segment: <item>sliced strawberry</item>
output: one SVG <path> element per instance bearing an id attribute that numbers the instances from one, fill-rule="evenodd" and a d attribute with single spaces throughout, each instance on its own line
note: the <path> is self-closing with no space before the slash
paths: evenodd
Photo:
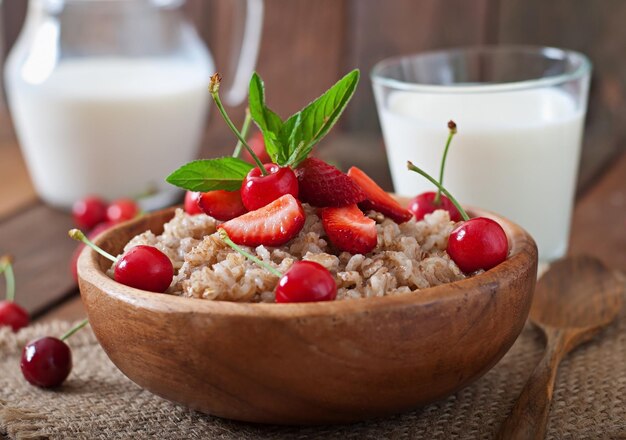
<path id="1" fill-rule="evenodd" d="M 330 206 L 335 207 L 346 206 L 361 202 L 366 198 L 365 194 L 357 184 L 352 179 L 335 167 L 317 158 L 309 157 L 301 163 L 295 171 L 299 184 L 299 199 L 317 207 L 325 207 Z"/>
<path id="2" fill-rule="evenodd" d="M 197 204 L 202 210 L 202 211 L 218 220 L 227 221 L 246 213 L 247 211 L 242 202 L 240 190 L 233 191 L 215 190 L 200 194 Z"/>
<path id="3" fill-rule="evenodd" d="M 336 208 L 330 207 L 321 209 L 322 225 L 328 237 L 334 246 L 343 251 L 349 252 L 353 254 L 366 254 L 372 251 L 377 244 L 377 239 L 376 222 L 372 219 L 366 217 L 356 204 L 348 206 Z"/>
<path id="4" fill-rule="evenodd" d="M 412 218 L 412 213 L 403 207 L 368 176 L 363 171 L 358 168 L 353 166 L 349 170 L 347 174 L 351 177 L 364 192 L 367 199 L 358 205 L 365 210 L 373 210 L 379 212 L 392 219 L 397 223 L 402 223 L 407 221 Z"/>
<path id="5" fill-rule="evenodd" d="M 305 214 L 300 202 L 289 193 L 258 209 L 247 213 L 224 223 L 217 228 L 224 228 L 234 243 L 249 246 L 281 246 L 297 235 L 303 227 L 305 222 Z"/>

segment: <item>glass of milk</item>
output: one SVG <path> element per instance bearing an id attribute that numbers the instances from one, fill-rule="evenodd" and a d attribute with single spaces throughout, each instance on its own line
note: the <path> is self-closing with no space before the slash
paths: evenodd
<path id="1" fill-rule="evenodd" d="M 210 96 L 208 92 L 209 77 L 216 70 L 211 55 L 181 10 L 184 0 L 30 0 L 25 24 L 5 66 L 5 78 L 9 103 L 15 127 L 31 177 L 40 196 L 49 204 L 67 208 L 76 200 L 88 194 L 98 194 L 109 199 L 134 196 L 153 191 L 156 195 L 145 200 L 142 207 L 149 209 L 174 202 L 179 192 L 163 180 L 170 172 L 196 156 L 204 129 Z M 237 104 L 245 98 L 247 81 L 253 70 L 258 48 L 262 18 L 262 0 L 240 0 L 247 6 L 244 13 L 236 15 L 242 22 L 233 26 L 243 30 L 241 50 L 232 88 L 222 94 L 228 104 Z"/>
<path id="2" fill-rule="evenodd" d="M 589 60 L 580 53 L 553 48 L 518 46 L 494 46 L 445 50 L 389 59 L 376 64 L 372 72 L 373 86 L 395 190 L 409 197 L 435 188 L 422 177 L 406 169 L 406 161 L 411 160 L 437 179 L 444 146 L 448 135 L 447 122 L 452 119 L 457 123 L 458 133 L 452 142 L 446 165 L 444 185 L 463 204 L 487 209 L 512 219 L 530 232 L 537 242 L 541 261 L 549 261 L 562 257 L 567 250 L 591 68 Z"/>

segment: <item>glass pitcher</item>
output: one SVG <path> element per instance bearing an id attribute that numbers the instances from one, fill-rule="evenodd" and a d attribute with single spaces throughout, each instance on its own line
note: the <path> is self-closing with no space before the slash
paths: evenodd
<path id="1" fill-rule="evenodd" d="M 43 200 L 52 205 L 67 208 L 76 200 L 88 194 L 97 194 L 108 199 L 134 196 L 150 192 L 156 195 L 143 200 L 142 207 L 147 210 L 172 203 L 179 193 L 163 180 L 172 171 L 195 157 L 202 137 L 210 96 L 207 89 L 210 75 L 216 70 L 211 55 L 181 10 L 184 0 L 31 0 L 23 29 L 8 58 L 5 68 L 5 81 L 9 106 L 25 159 L 36 190 Z M 246 86 L 256 62 L 262 24 L 263 0 L 239 0 L 246 8 L 245 21 L 239 59 L 230 90 L 223 89 L 222 95 L 228 104 L 239 104 L 246 96 Z"/>

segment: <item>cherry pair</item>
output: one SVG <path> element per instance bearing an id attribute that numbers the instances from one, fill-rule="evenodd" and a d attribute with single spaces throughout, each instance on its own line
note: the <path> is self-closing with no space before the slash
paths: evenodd
<path id="1" fill-rule="evenodd" d="M 508 252 L 508 239 L 502 227 L 495 221 L 485 217 L 470 218 L 466 212 L 454 198 L 443 186 L 424 171 L 417 167 L 409 161 L 407 165 L 409 170 L 415 171 L 429 180 L 443 192 L 459 212 L 463 220 L 450 234 L 446 250 L 452 259 L 464 273 L 471 273 L 481 270 L 487 270 L 501 263 L 506 259 Z"/>
<path id="2" fill-rule="evenodd" d="M 97 196 L 87 196 L 75 202 L 72 208 L 73 219 L 76 225 L 80 228 L 90 230 L 102 223 L 107 223 L 116 224 L 134 218 L 140 211 L 137 204 L 134 200 L 125 198 L 119 199 L 107 204 L 104 200 Z"/>

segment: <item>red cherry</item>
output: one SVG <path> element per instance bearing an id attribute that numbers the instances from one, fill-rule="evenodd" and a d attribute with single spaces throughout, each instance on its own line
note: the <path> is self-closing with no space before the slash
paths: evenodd
<path id="1" fill-rule="evenodd" d="M 247 211 L 242 201 L 240 190 L 232 191 L 219 190 L 209 191 L 210 192 L 201 193 L 198 201 L 198 205 L 201 210 L 207 214 L 218 220 L 227 221 L 245 214 Z"/>
<path id="2" fill-rule="evenodd" d="M 28 312 L 13 301 L 0 301 L 0 327 L 4 326 L 8 326 L 12 328 L 13 332 L 17 332 L 22 328 L 27 326 L 30 320 Z"/>
<path id="3" fill-rule="evenodd" d="M 114 275 L 115 280 L 125 285 L 144 290 L 161 293 L 166 291 L 170 285 L 173 278 L 174 270 L 170 259 L 163 253 L 155 247 L 143 245 L 139 245 L 132 248 L 120 257 L 115 266 Z"/>
<path id="4" fill-rule="evenodd" d="M 81 253 L 85 246 L 83 243 L 79 243 L 75 249 L 72 255 L 70 262 L 70 270 L 75 281 L 78 281 L 77 269 L 77 265 L 78 259 Z M 110 222 L 104 222 L 99 224 L 94 228 L 87 234 L 89 239 L 93 240 L 95 238 L 101 233 L 115 225 Z"/>
<path id="5" fill-rule="evenodd" d="M 241 189 L 241 197 L 244 205 L 248 211 L 253 211 L 266 205 L 286 194 L 291 194 L 294 198 L 298 199 L 298 182 L 295 173 L 288 167 L 281 167 L 273 163 L 263 164 L 269 174 L 265 176 L 262 175 L 261 170 L 257 167 L 252 169 L 243 181 Z"/>
<path id="6" fill-rule="evenodd" d="M 430 192 L 425 192 L 418 195 L 409 202 L 408 208 L 413 214 L 416 220 L 422 220 L 426 214 L 430 214 L 436 210 L 441 209 L 448 211 L 451 220 L 458 223 L 462 218 L 458 210 L 446 195 L 441 194 L 440 204 L 435 204 L 435 199 L 437 192 Z"/>
<path id="7" fill-rule="evenodd" d="M 251 148 L 257 156 L 262 163 L 267 163 L 271 162 L 269 155 L 266 150 L 263 135 L 261 131 L 256 131 L 250 138 L 247 143 Z M 243 148 L 243 159 L 253 164 L 257 164 L 256 163 L 250 154 L 247 149 Z"/>
<path id="8" fill-rule="evenodd" d="M 328 270 L 318 263 L 311 261 L 298 261 L 292 265 L 290 269 L 281 277 L 275 291 L 276 299 L 276 303 L 303 302 L 324 301 L 335 300 L 337 292 L 337 286 L 332 276 Z"/>
<path id="9" fill-rule="evenodd" d="M 64 342 L 59 339 L 52 337 L 45 337 L 31 342 L 25 346 L 22 353 L 20 365 L 23 376 L 30 383 L 36 386 L 46 388 L 56 387 L 63 383 L 70 373 L 72 366 L 72 356 L 69 346 Z"/>
<path id="10" fill-rule="evenodd" d="M 98 224 L 106 220 L 107 212 L 107 204 L 100 198 L 96 196 L 89 196 L 74 202 L 72 209 L 73 218 L 76 225 L 80 228 L 90 230 Z"/>
<path id="11" fill-rule="evenodd" d="M 201 193 L 199 192 L 187 191 L 185 195 L 184 204 L 184 208 L 185 212 L 191 215 L 194 215 L 203 213 L 202 209 L 199 207 L 198 203 Z"/>
<path id="12" fill-rule="evenodd" d="M 111 203 L 107 209 L 106 216 L 108 221 L 114 224 L 133 219 L 138 215 L 139 211 L 137 204 L 134 200 L 130 199 L 118 199 Z"/>
<path id="13" fill-rule="evenodd" d="M 462 223 L 451 232 L 447 247 L 447 252 L 460 269 L 466 273 L 471 273 L 480 269 L 487 270 L 501 263 L 506 259 L 508 252 L 508 239 L 503 229 L 496 221 L 483 217 L 476 217 Z"/>

